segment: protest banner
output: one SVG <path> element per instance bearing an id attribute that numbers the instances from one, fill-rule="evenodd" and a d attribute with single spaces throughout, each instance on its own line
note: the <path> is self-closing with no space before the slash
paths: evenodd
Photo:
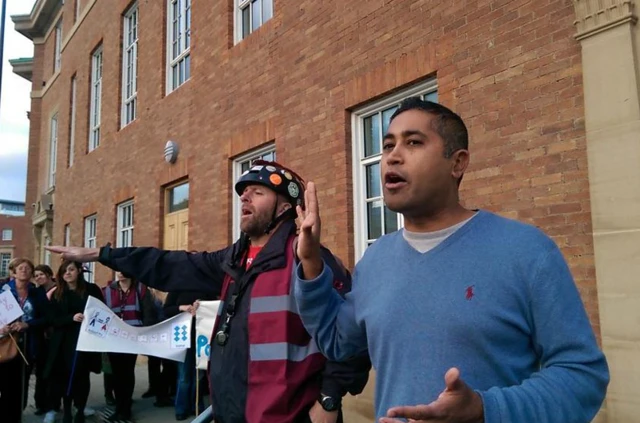
<path id="1" fill-rule="evenodd" d="M 196 329 L 196 349 L 195 353 L 196 361 L 196 368 L 199 369 L 206 370 L 210 355 L 210 349 L 211 337 L 220 304 L 220 301 L 201 301 L 196 313 L 195 319 Z"/>
<path id="2" fill-rule="evenodd" d="M 5 326 L 13 322 L 19 318 L 24 314 L 21 308 L 13 295 L 9 289 L 5 289 L 0 294 L 0 327 Z"/>
<path id="3" fill-rule="evenodd" d="M 126 324 L 103 303 L 93 297 L 89 297 L 84 312 L 85 317 L 81 326 L 77 347 L 77 351 L 100 352 L 109 352 L 139 354 L 164 358 L 177 361 L 184 362 L 187 348 L 191 346 L 191 328 L 192 316 L 188 313 L 183 313 L 155 325 L 146 327 L 136 327 Z"/>

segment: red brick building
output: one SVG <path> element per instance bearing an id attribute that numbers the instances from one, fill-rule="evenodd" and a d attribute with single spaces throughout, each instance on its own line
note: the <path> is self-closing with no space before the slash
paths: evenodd
<path id="1" fill-rule="evenodd" d="M 610 222 L 625 222 L 622 232 L 631 237 L 637 224 L 623 216 L 636 216 L 636 198 L 612 190 L 611 178 L 624 178 L 626 155 L 607 156 L 598 147 L 610 132 L 597 132 L 622 125 L 628 135 L 639 121 L 633 93 L 633 58 L 638 56 L 633 1 L 612 0 L 605 14 L 596 1 L 466 0 L 452 3 L 433 0 L 383 2 L 231 0 L 221 2 L 94 0 L 38 0 L 30 15 L 12 17 L 17 30 L 35 42 L 34 60 L 14 61 L 14 70 L 33 81 L 27 198 L 36 243 L 28 248 L 38 262 L 46 259 L 42 246 L 48 243 L 99 246 L 105 243 L 213 250 L 230 244 L 237 236 L 237 202 L 232 183 L 253 158 L 268 155 L 317 182 L 324 220 L 323 241 L 348 263 L 354 265 L 368 243 L 402 225 L 401 219 L 383 208 L 377 171 L 382 133 L 396 104 L 407 95 L 418 95 L 441 102 L 461 114 L 471 131 L 471 166 L 461 187 L 466 206 L 486 209 L 539 226 L 555 239 L 567 258 L 593 325 L 612 361 L 620 358 L 615 318 L 600 314 L 612 310 L 608 293 L 628 293 L 627 287 L 614 287 L 613 263 L 605 244 Z M 610 395 L 608 413 L 612 416 L 636 415 L 640 397 Z M 625 88 L 602 90 L 598 84 L 606 76 Z M 103 283 L 111 276 L 107 268 L 96 268 L 96 282 Z M 618 74 L 602 69 L 596 57 L 606 57 Z M 621 392 L 630 385 L 613 383 L 610 392 Z M 639 368 L 618 376 L 628 381 Z M 627 347 L 640 352 L 640 339 Z M 603 38 L 607 31 L 617 31 L 613 39 Z M 626 303 L 628 313 L 640 308 Z M 620 101 L 631 94 L 631 104 Z M 605 334 L 604 323 L 613 329 Z"/>
<path id="2" fill-rule="evenodd" d="M 25 204 L 21 202 L 4 200 L 0 199 L 0 278 L 9 277 L 8 268 L 10 260 L 17 257 L 27 257 L 27 244 L 31 242 L 29 231 L 30 227 L 24 211 Z"/>

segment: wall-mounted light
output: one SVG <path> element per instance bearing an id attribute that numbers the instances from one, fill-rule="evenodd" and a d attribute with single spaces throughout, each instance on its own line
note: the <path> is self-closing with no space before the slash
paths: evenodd
<path id="1" fill-rule="evenodd" d="M 174 164 L 177 159 L 179 151 L 178 145 L 176 142 L 169 140 L 166 144 L 164 150 L 164 157 L 166 162 L 169 163 Z"/>

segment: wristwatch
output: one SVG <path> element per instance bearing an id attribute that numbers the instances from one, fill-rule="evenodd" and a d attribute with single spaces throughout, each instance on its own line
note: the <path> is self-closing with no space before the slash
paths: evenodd
<path id="1" fill-rule="evenodd" d="M 333 397 L 329 396 L 327 396 L 321 393 L 319 396 L 318 402 L 319 402 L 324 410 L 329 412 L 336 411 L 340 408 L 341 404 L 341 399 L 337 399 Z"/>

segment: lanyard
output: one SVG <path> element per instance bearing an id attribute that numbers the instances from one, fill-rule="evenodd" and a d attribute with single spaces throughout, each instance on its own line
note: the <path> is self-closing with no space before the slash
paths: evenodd
<path id="1" fill-rule="evenodd" d="M 226 306 L 226 315 L 224 320 L 215 336 L 215 342 L 220 346 L 224 346 L 228 343 L 231 321 L 235 315 L 237 305 L 247 291 L 252 277 L 244 278 L 247 274 L 246 269 L 246 262 L 248 257 L 248 253 L 243 260 L 241 267 L 242 274 L 234 284 L 233 291 L 230 300 Z"/>

